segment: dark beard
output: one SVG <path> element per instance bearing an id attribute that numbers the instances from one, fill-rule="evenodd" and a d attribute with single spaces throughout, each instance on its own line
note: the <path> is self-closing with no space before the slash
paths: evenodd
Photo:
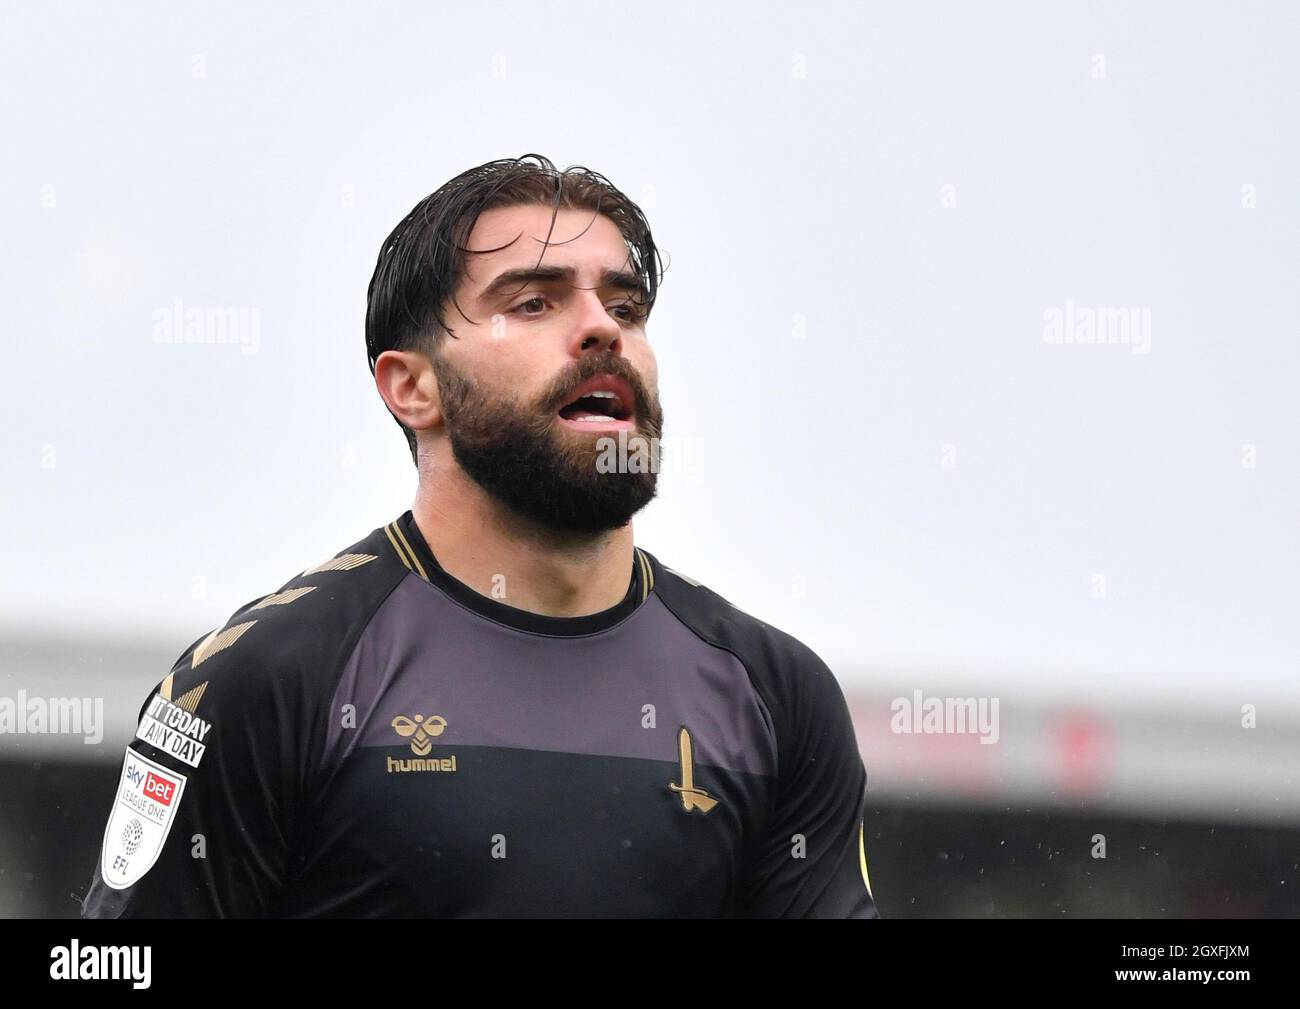
<path id="1" fill-rule="evenodd" d="M 624 378 L 632 388 L 637 428 L 626 433 L 627 455 L 632 456 L 639 436 L 657 446 L 662 427 L 662 412 L 657 397 L 651 397 L 634 368 L 621 356 L 586 354 L 556 380 L 538 403 L 526 404 L 490 395 L 442 360 L 434 362 L 441 400 L 454 456 L 468 476 L 521 517 L 556 531 L 594 533 L 621 528 L 656 495 L 658 466 L 620 466 L 645 472 L 602 472 L 597 462 L 606 436 L 619 443 L 617 435 L 584 436 L 561 429 L 556 413 L 582 382 L 595 375 L 610 373 Z"/>

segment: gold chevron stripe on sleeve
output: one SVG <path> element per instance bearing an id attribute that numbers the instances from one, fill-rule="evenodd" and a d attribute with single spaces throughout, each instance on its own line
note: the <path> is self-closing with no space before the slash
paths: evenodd
<path id="1" fill-rule="evenodd" d="M 269 595 L 250 608 L 250 611 L 276 605 L 283 605 L 289 603 L 314 590 L 317 586 L 305 586 Z"/>
<path id="2" fill-rule="evenodd" d="M 413 564 L 416 571 L 422 579 L 428 581 L 427 575 L 420 561 L 418 556 L 411 546 L 397 522 L 393 522 L 392 527 L 397 536 L 406 550 Z"/>
<path id="3" fill-rule="evenodd" d="M 198 705 L 208 684 L 208 680 L 191 689 L 173 702 L 177 705 L 192 714 L 195 714 Z"/>
<path id="4" fill-rule="evenodd" d="M 250 628 L 258 621 L 253 620 L 218 631 L 213 631 L 195 650 L 192 657 L 191 668 L 195 668 L 213 655 L 231 646 Z"/>
<path id="5" fill-rule="evenodd" d="M 170 700 L 174 679 L 174 673 L 169 673 L 162 682 L 159 688 L 159 695 L 165 699 Z"/>
<path id="6" fill-rule="evenodd" d="M 326 561 L 301 573 L 300 577 L 306 577 L 317 573 L 340 570 L 350 570 L 361 566 L 377 559 L 377 555 L 363 554 L 345 554 Z"/>
<path id="7" fill-rule="evenodd" d="M 874 902 L 874 897 L 869 879 L 867 863 L 865 854 L 864 833 L 864 823 L 860 820 L 859 845 L 860 867 L 861 872 L 868 894 Z"/>

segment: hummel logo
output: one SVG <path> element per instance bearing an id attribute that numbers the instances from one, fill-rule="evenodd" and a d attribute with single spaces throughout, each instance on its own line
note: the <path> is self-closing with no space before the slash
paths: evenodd
<path id="1" fill-rule="evenodd" d="M 679 732 L 679 752 L 681 768 L 681 784 L 670 782 L 668 787 L 681 795 L 683 807 L 687 813 L 697 809 L 706 815 L 719 801 L 704 789 L 694 787 L 693 774 L 692 743 L 688 729 L 683 726 Z"/>
<path id="2" fill-rule="evenodd" d="M 424 716 L 417 713 L 413 719 L 400 715 L 393 719 L 392 726 L 401 737 L 414 737 L 410 744 L 411 751 L 418 756 L 427 756 L 431 749 L 431 738 L 441 735 L 447 725 L 447 720 L 440 715 Z"/>

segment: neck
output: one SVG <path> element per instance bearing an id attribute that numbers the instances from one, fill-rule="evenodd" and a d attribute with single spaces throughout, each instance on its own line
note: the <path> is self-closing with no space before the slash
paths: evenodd
<path id="1" fill-rule="evenodd" d="M 412 508 L 413 517 L 438 562 L 447 573 L 479 593 L 519 609 L 554 617 L 584 616 L 609 609 L 624 599 L 633 567 L 633 536 L 631 523 L 615 530 L 597 533 L 566 533 L 540 526 L 515 514 L 473 482 L 457 467 L 440 469 L 436 480 L 421 479 Z"/>

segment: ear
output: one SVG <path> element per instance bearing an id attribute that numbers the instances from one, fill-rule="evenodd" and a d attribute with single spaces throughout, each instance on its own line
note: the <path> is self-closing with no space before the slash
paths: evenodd
<path id="1" fill-rule="evenodd" d="M 374 375 L 378 392 L 389 410 L 404 425 L 414 431 L 426 430 L 440 424 L 443 419 L 436 377 L 432 364 L 425 354 L 414 351 L 384 351 L 376 360 Z"/>

